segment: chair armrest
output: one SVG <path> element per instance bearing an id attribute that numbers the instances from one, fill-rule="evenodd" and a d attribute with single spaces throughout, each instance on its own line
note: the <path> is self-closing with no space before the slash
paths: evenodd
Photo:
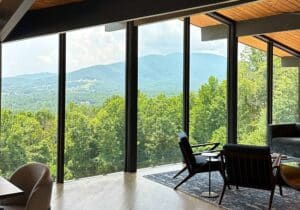
<path id="1" fill-rule="evenodd" d="M 221 152 L 223 150 L 207 150 L 209 151 L 204 151 L 201 153 L 206 153 L 204 152 L 208 153 L 212 153 Z"/>
<path id="2" fill-rule="evenodd" d="M 203 147 L 208 146 L 212 146 L 212 148 L 208 150 L 213 150 L 214 149 L 220 145 L 220 143 L 207 143 L 203 144 L 191 145 L 192 148 Z"/>
<path id="3" fill-rule="evenodd" d="M 210 151 L 205 151 L 197 153 L 193 153 L 193 155 L 202 155 L 204 153 L 213 153 L 220 152 L 223 150 L 208 150 Z M 220 153 L 215 157 L 219 157 L 221 153 Z"/>
<path id="4" fill-rule="evenodd" d="M 272 168 L 278 168 L 280 166 L 281 160 L 281 155 L 282 154 L 278 155 L 276 159 L 273 161 Z"/>
<path id="5" fill-rule="evenodd" d="M 281 159 L 281 153 L 273 162 L 272 167 L 272 171 L 274 176 L 277 177 L 280 167 Z"/>

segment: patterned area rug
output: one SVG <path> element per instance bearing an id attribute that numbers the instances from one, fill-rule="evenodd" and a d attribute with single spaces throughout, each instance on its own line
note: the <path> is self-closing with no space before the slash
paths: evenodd
<path id="1" fill-rule="evenodd" d="M 247 210 L 268 209 L 268 204 L 270 196 L 270 191 L 252 189 L 248 188 L 241 188 L 237 189 L 232 186 L 230 190 L 226 189 L 225 194 L 223 198 L 221 207 L 225 209 L 242 210 Z M 187 194 L 195 197 L 199 199 L 204 200 L 215 205 L 218 205 L 219 197 L 215 198 L 205 198 L 201 196 L 202 192 L 208 191 L 208 173 L 201 173 L 196 175 L 189 180 L 178 188 L 178 190 Z M 300 192 L 287 187 L 283 187 L 283 198 L 279 193 L 279 189 L 277 186 L 276 189 L 273 200 L 272 209 L 277 210 L 300 210 Z M 162 173 L 143 176 L 153 181 L 164 185 L 172 188 L 184 178 L 188 173 L 183 173 L 175 179 L 171 178 L 178 172 L 176 171 Z M 212 172 L 211 175 L 212 191 L 213 191 L 220 195 L 222 191 L 223 184 L 223 180 L 218 172 Z"/>

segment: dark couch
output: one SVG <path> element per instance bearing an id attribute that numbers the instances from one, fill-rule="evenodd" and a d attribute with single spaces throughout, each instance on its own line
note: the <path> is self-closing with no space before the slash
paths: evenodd
<path id="1" fill-rule="evenodd" d="M 268 127 L 268 140 L 273 152 L 275 152 L 288 155 L 289 156 L 300 157 L 300 123 L 291 123 L 287 124 L 269 124 Z"/>

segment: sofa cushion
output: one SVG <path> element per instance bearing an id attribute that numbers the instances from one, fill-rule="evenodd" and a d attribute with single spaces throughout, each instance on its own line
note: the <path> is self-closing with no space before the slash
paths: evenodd
<path id="1" fill-rule="evenodd" d="M 289 156 L 300 157 L 300 137 L 277 137 L 272 139 L 272 143 L 271 148 L 272 146 L 272 152 L 274 152 L 284 154 Z"/>

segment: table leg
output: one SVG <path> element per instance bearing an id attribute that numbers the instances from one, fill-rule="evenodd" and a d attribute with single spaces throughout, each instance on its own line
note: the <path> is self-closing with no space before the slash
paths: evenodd
<path id="1" fill-rule="evenodd" d="M 209 166 L 208 164 L 209 170 L 209 192 L 203 192 L 201 195 L 204 197 L 213 198 L 218 197 L 218 194 L 214 192 L 211 192 L 211 164 L 210 166 L 211 162 L 211 157 L 209 157 L 209 163 L 208 161 Z"/>
<path id="2" fill-rule="evenodd" d="M 211 194 L 211 175 L 210 166 L 209 169 L 209 197 Z M 209 163 L 209 165 L 210 165 L 210 164 Z"/>

